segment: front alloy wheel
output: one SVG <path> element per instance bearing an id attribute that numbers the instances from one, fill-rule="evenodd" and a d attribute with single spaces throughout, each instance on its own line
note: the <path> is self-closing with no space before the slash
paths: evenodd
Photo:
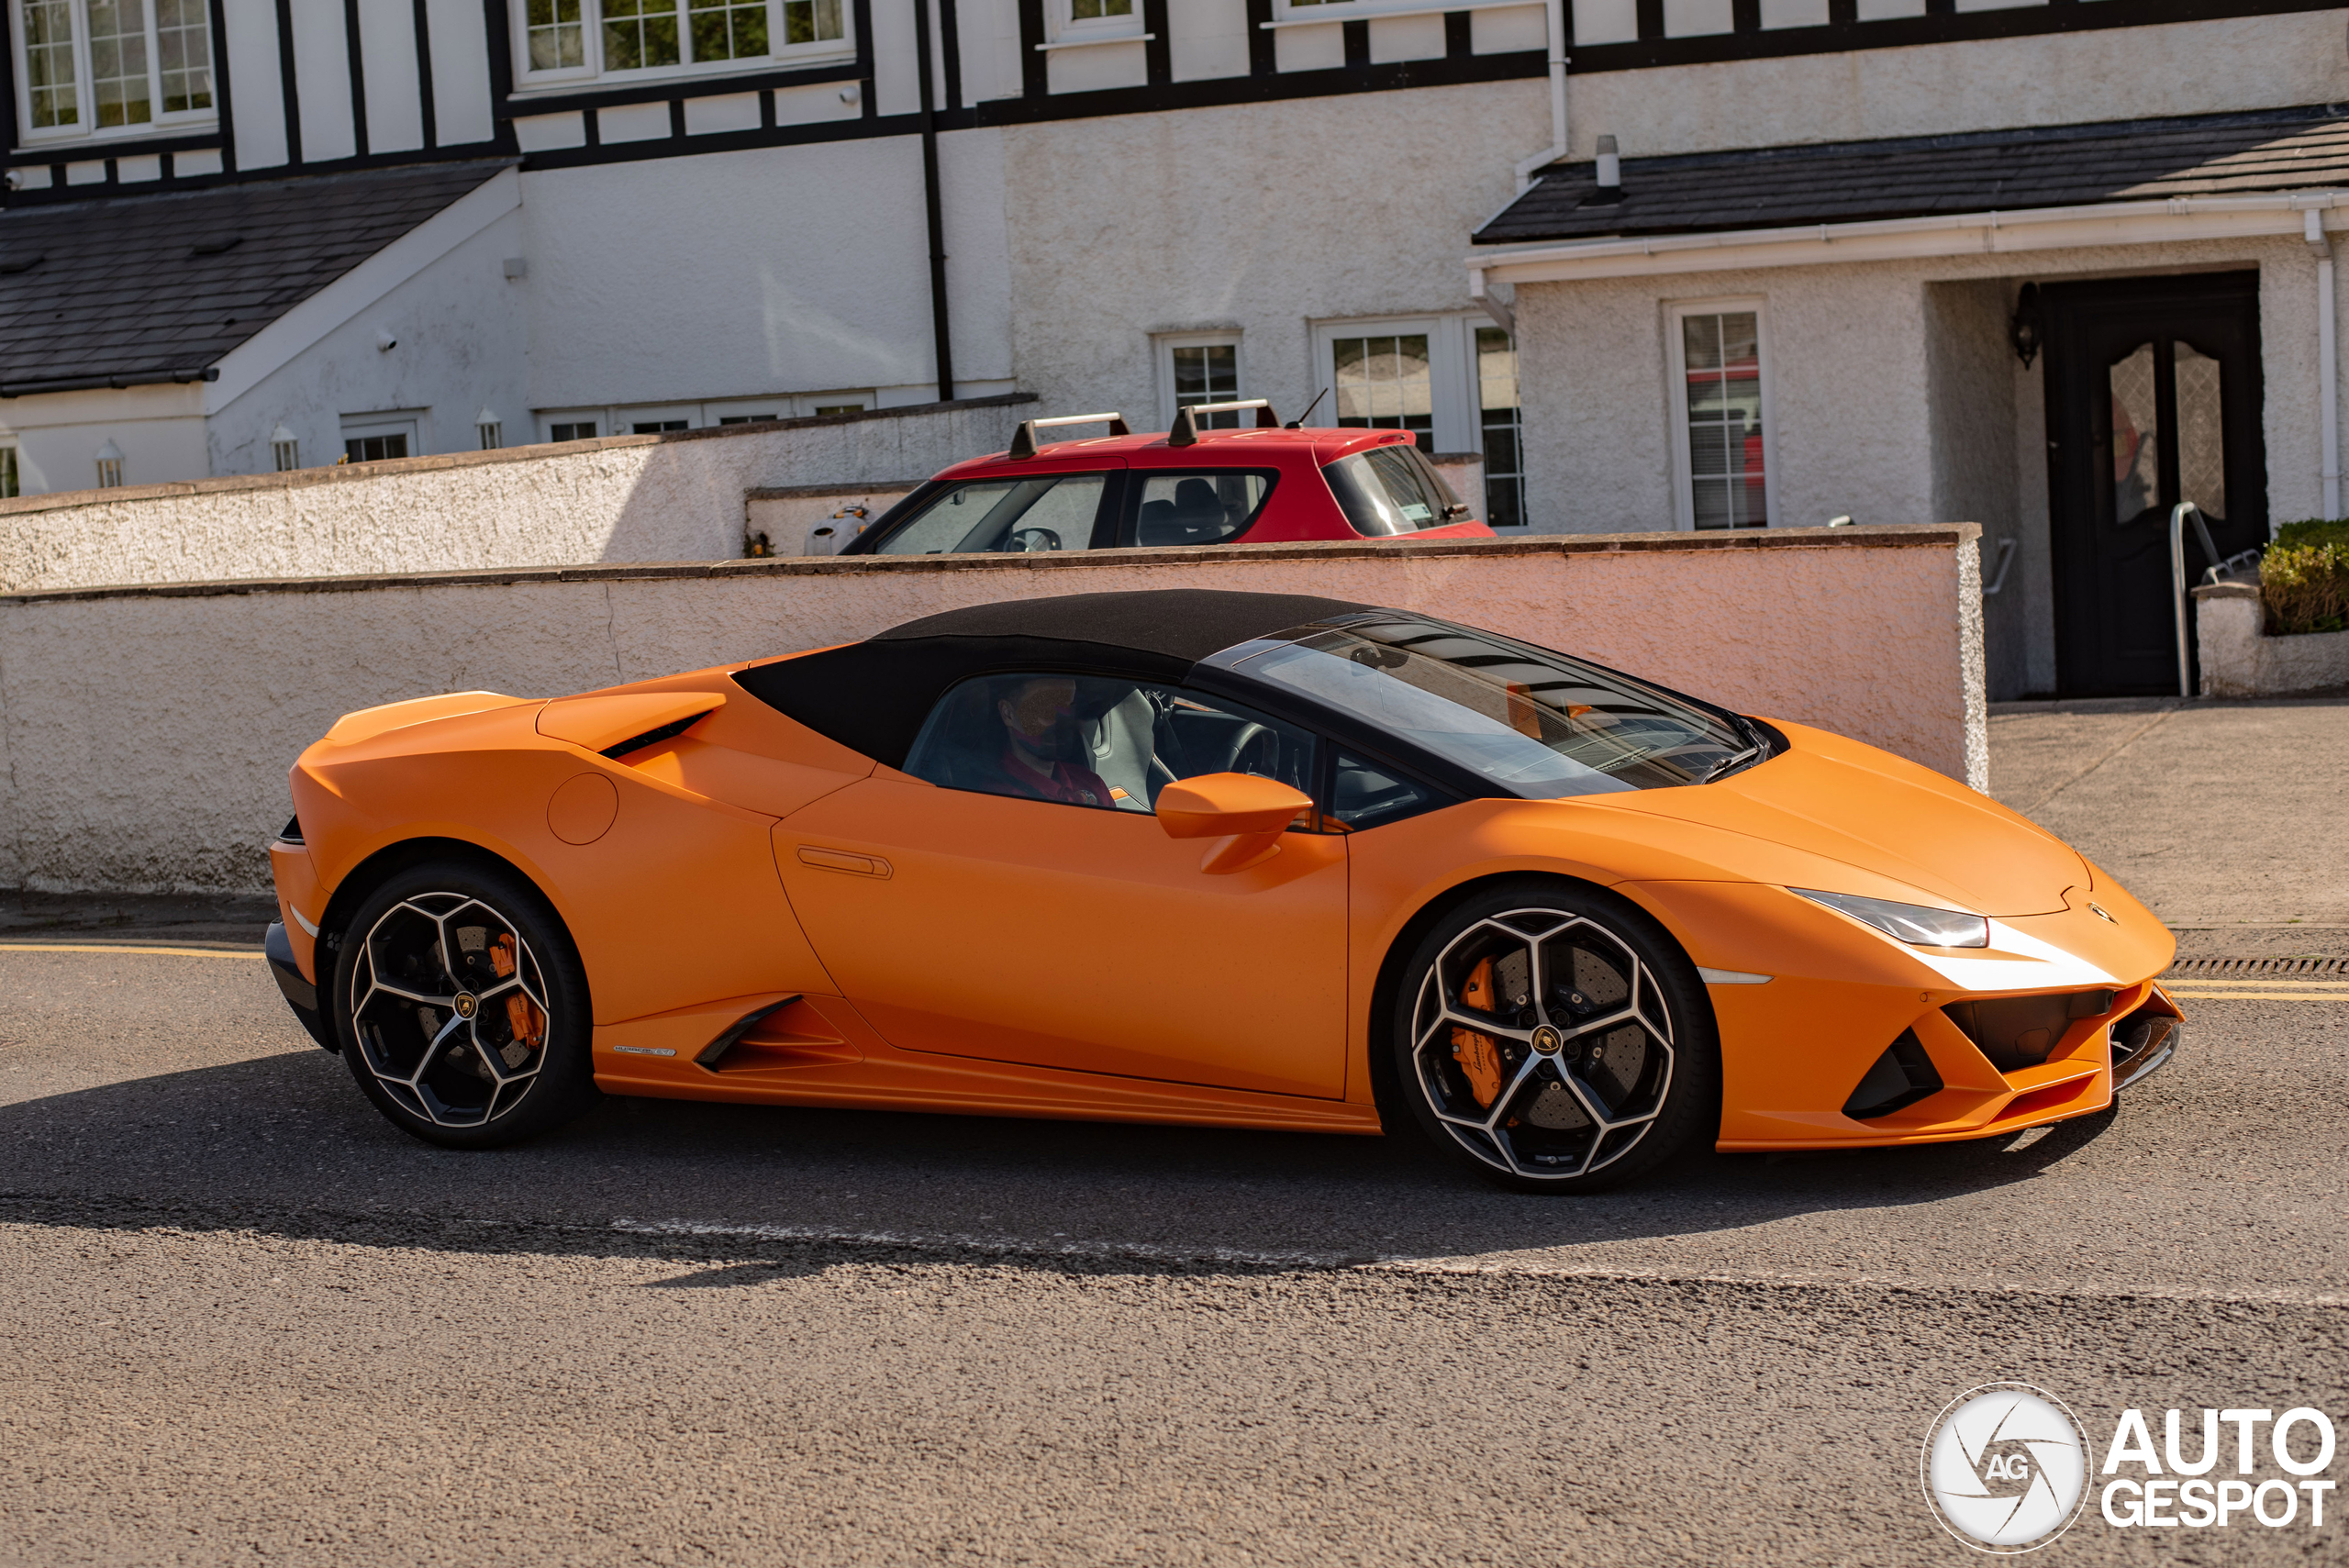
<path id="1" fill-rule="evenodd" d="M 487 1147 L 522 1139 L 578 1113 L 595 1097 L 584 1037 L 588 1022 L 575 958 L 559 923 L 523 890 L 470 867 L 431 866 L 407 873 L 377 892 L 350 926 L 334 987 L 348 1063 L 369 1097 L 395 1124 L 426 1140 L 455 1147 Z"/>
<path id="2" fill-rule="evenodd" d="M 1594 889 L 1536 882 L 1495 889 L 1453 911 L 1419 944 L 1397 1002 L 1397 1077 L 1422 1129 L 1487 1177 L 1513 1189 L 1554 1192 L 1592 1190 L 1642 1175 L 1684 1145 L 1717 1101 L 1718 1061 L 1710 1011 L 1692 967 L 1665 933 L 1633 906 Z"/>

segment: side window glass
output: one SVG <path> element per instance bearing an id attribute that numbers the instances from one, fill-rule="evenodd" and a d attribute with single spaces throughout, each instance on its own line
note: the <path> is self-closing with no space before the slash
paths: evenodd
<path id="1" fill-rule="evenodd" d="M 1334 755 L 1330 795 L 1327 816 L 1348 831 L 1358 831 L 1409 817 L 1444 804 L 1443 798 L 1426 787 L 1396 775 L 1342 750 Z"/>
<path id="2" fill-rule="evenodd" d="M 952 687 L 933 709 L 907 759 L 905 772 L 945 787 L 1098 808 L 1148 813 L 1164 784 L 1211 772 L 1237 772 L 1272 777 L 1309 793 L 1314 768 L 1313 735 L 1269 716 L 1178 688 L 1111 677 L 1033 672 L 974 677 Z"/>
<path id="3" fill-rule="evenodd" d="M 1276 474 L 1272 471 L 1140 474 L 1141 485 L 1135 543 L 1142 547 L 1167 547 L 1215 543 L 1236 537 L 1252 523 L 1269 495 Z"/>
<path id="4" fill-rule="evenodd" d="M 1411 446 L 1399 444 L 1375 448 L 1340 459 L 1322 470 L 1346 517 L 1359 533 L 1372 537 L 1401 535 L 1455 520 L 1455 504 L 1442 478 Z"/>
<path id="5" fill-rule="evenodd" d="M 889 555 L 982 552 L 1015 553 L 1087 550 L 1091 545 L 1095 523 L 1108 474 L 1094 473 L 985 480 L 962 484 L 944 492 L 875 545 L 874 553 Z"/>

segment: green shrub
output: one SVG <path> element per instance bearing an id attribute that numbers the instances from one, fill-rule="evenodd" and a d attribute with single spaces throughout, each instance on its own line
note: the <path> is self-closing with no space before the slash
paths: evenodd
<path id="1" fill-rule="evenodd" d="M 2262 556 L 2260 573 L 2266 634 L 2288 635 L 2349 630 L 2349 519 L 2310 519 L 2282 525 Z"/>

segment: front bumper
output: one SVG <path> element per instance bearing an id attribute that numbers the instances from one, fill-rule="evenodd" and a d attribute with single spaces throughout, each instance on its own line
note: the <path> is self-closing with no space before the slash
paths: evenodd
<path id="1" fill-rule="evenodd" d="M 284 924 L 274 921 L 266 931 L 264 949 L 270 970 L 286 1001 L 306 1031 L 323 1049 L 339 1053 L 340 1048 L 319 1008 L 317 988 L 301 973 Z"/>
<path id="2" fill-rule="evenodd" d="M 1747 883 L 1648 883 L 1622 887 L 1672 927 L 1700 967 L 1767 978 L 1765 982 L 1709 984 L 1722 1052 L 1721 1150 L 1763 1151 L 1928 1143 L 1994 1137 L 2108 1108 L 2118 1087 L 2139 1082 L 2170 1057 L 2182 1036 L 2182 1018 L 2153 982 L 2175 952 L 2168 932 L 2124 894 L 2098 892 L 2119 917 L 2090 913 L 2085 902 L 2053 914 L 1995 922 L 1991 950 L 1912 950 L 1780 889 Z M 1950 1011 L 1954 1005 L 2031 996 L 2099 995 L 2023 1060 L 1997 1064 Z M 1864 1084 L 1880 1095 L 1903 1063 L 1917 1093 L 1884 1095 L 1884 1113 L 1853 1116 Z"/>

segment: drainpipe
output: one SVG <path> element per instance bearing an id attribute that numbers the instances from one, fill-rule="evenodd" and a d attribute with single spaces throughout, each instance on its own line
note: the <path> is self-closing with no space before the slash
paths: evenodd
<path id="1" fill-rule="evenodd" d="M 952 400 L 954 393 L 940 172 L 930 30 L 930 0 L 914 0 L 918 72 L 919 79 L 918 106 L 930 259 L 931 306 L 938 401 Z"/>
<path id="2" fill-rule="evenodd" d="M 1549 89 L 1553 135 L 1551 147 L 1519 162 L 1514 168 L 1519 195 L 1531 187 L 1534 172 L 1549 163 L 1561 161 L 1568 155 L 1568 133 L 1566 23 L 1565 0 L 1546 0 L 1546 21 L 1549 58 Z"/>
<path id="3" fill-rule="evenodd" d="M 2340 517 L 2340 466 L 2337 386 L 2338 380 L 2334 259 L 2320 210 L 2312 207 L 2304 211 L 2304 239 L 2317 261 L 2318 314 L 2320 345 L 2320 405 L 2323 514 L 2328 518 Z"/>

